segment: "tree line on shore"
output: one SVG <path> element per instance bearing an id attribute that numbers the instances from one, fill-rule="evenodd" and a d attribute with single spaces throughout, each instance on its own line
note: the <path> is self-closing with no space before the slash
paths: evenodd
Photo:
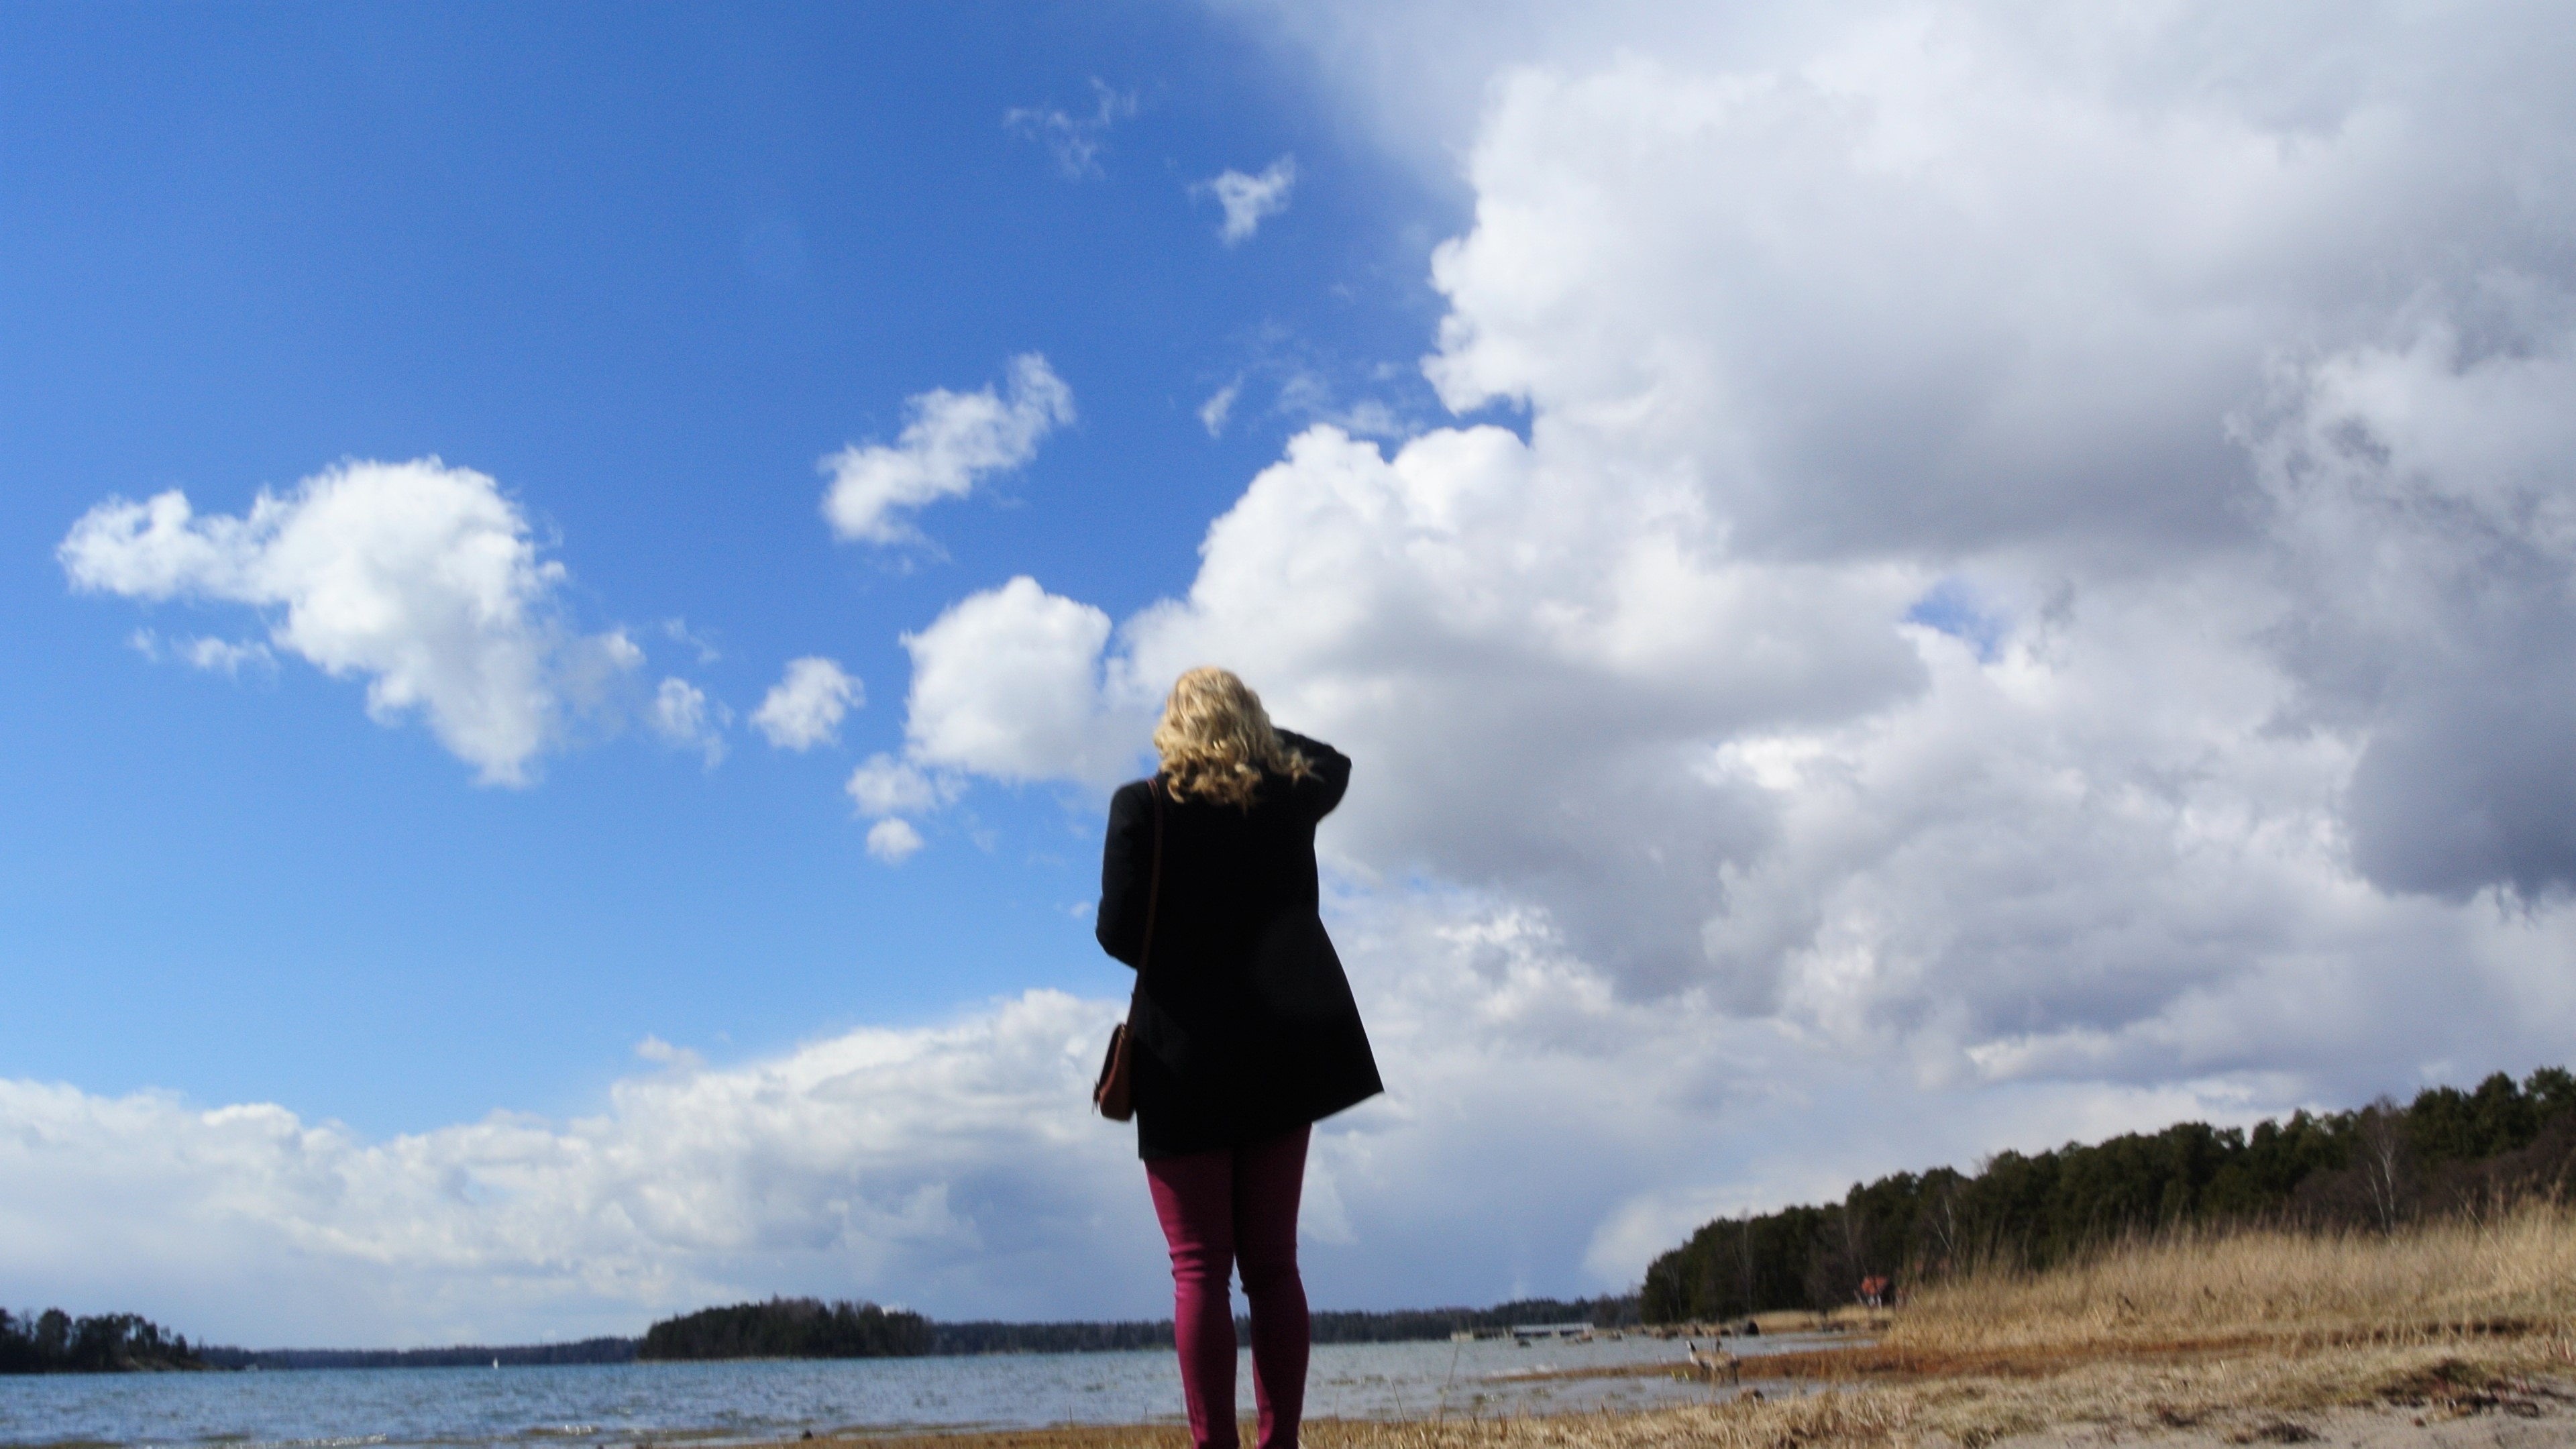
<path id="1" fill-rule="evenodd" d="M 1583 1322 L 1606 1328 L 1640 1323 L 1639 1298 L 1633 1294 L 1577 1300 L 1525 1299 L 1481 1309 L 1462 1307 L 1376 1311 L 1354 1310 L 1314 1310 L 1310 1315 L 1312 1341 L 1320 1345 L 1445 1340 L 1458 1331 L 1506 1331 L 1519 1324 Z M 1170 1348 L 1174 1341 L 1174 1323 L 1169 1318 L 1149 1321 L 1024 1323 L 991 1321 L 930 1323 L 934 1354 L 1046 1353 Z M 1250 1344 L 1248 1319 L 1237 1316 L 1238 1341 Z"/>
<path id="2" fill-rule="evenodd" d="M 1853 1186 L 1843 1201 L 1710 1221 L 1650 1264 L 1639 1292 L 1649 1322 L 1720 1321 L 1778 1309 L 1825 1309 L 1854 1302 L 1874 1279 L 1901 1293 L 1915 1283 L 1994 1264 L 2043 1270 L 2127 1236 L 2173 1229 L 2267 1222 L 2317 1229 L 2393 1230 L 2402 1224 L 2498 1203 L 2559 1186 L 2576 1162 L 2576 1074 L 2551 1066 L 2520 1081 L 2498 1072 L 2471 1090 L 2429 1087 L 2403 1107 L 2387 1097 L 2359 1110 L 2262 1121 L 2250 1131 L 2195 1122 L 2032 1154 L 2000 1152 L 1968 1174 L 1949 1168 L 1900 1173 Z"/>
<path id="3" fill-rule="evenodd" d="M 181 1370 L 207 1367 L 182 1335 L 170 1333 L 138 1314 L 116 1313 L 74 1318 L 56 1307 L 20 1316 L 0 1309 L 0 1374 Z"/>
<path id="4" fill-rule="evenodd" d="M 21 1318 L 0 1311 L 0 1372 L 22 1373 L 178 1369 L 244 1370 L 480 1367 L 762 1358 L 839 1358 L 1085 1352 L 1170 1348 L 1174 1340 L 1172 1320 L 1022 1322 L 937 1320 L 871 1303 L 783 1297 L 704 1310 L 653 1323 L 642 1338 L 602 1337 L 569 1343 L 502 1346 L 471 1345 L 403 1350 L 190 1348 L 187 1340 L 131 1313 L 74 1319 L 57 1310 Z M 1486 1308 L 1315 1312 L 1311 1319 L 1316 1343 L 1363 1343 L 1442 1339 L 1459 1330 L 1506 1330 L 1518 1324 L 1580 1322 L 1613 1328 L 1639 1322 L 1640 1303 L 1634 1294 L 1577 1300 L 1525 1299 Z M 1248 1343 L 1248 1323 L 1238 1318 L 1238 1334 Z"/>
<path id="5" fill-rule="evenodd" d="M 1582 1323 L 1605 1329 L 1633 1326 L 1642 1322 L 1640 1299 L 1632 1293 L 1571 1300 L 1544 1298 L 1515 1300 L 1483 1309 L 1456 1307 L 1421 1310 L 1363 1311 L 1320 1311 L 1312 1313 L 1313 1343 L 1397 1342 L 1445 1339 L 1460 1331 L 1503 1332 L 1522 1325 Z"/>
<path id="6" fill-rule="evenodd" d="M 222 1369 L 339 1369 L 464 1367 L 626 1363 L 635 1360 L 639 1340 L 631 1337 L 599 1337 L 575 1342 L 503 1346 L 465 1345 L 401 1350 L 305 1349 L 250 1350 L 234 1347 L 201 1347 L 198 1352 L 207 1367 Z"/>
<path id="7" fill-rule="evenodd" d="M 867 1303 L 778 1298 L 711 1309 L 651 1324 L 636 1356 L 647 1361 L 771 1357 L 825 1358 L 1083 1352 L 1170 1348 L 1175 1338 L 1172 1320 L 1026 1322 L 980 1321 L 943 1322 Z M 1634 1294 L 1578 1300 L 1526 1299 L 1482 1309 L 1456 1308 L 1382 1311 L 1319 1311 L 1311 1314 L 1314 1343 L 1364 1343 L 1445 1339 L 1460 1330 L 1506 1330 L 1519 1324 L 1584 1322 L 1607 1328 L 1639 1323 L 1640 1303 Z M 1238 1338 L 1248 1344 L 1248 1321 L 1237 1319 Z"/>
<path id="8" fill-rule="evenodd" d="M 1639 1299 L 1630 1294 L 1570 1300 L 1522 1299 L 1481 1309 L 1461 1307 L 1375 1311 L 1357 1310 L 1315 1310 L 1310 1313 L 1311 1339 L 1317 1345 L 1445 1340 L 1458 1331 L 1506 1331 L 1521 1324 L 1582 1322 L 1609 1329 L 1641 1323 Z M 967 1354 L 1102 1351 L 1172 1347 L 1174 1324 L 1169 1318 L 1151 1321 L 1022 1323 L 987 1321 L 950 1323 L 932 1320 L 933 1354 Z M 1248 1318 L 1236 1319 L 1239 1342 L 1250 1344 Z"/>

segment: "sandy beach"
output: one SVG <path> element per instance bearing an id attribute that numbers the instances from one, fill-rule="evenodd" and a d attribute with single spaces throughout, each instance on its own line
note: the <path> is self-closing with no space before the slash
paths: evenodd
<path id="1" fill-rule="evenodd" d="M 2576 1373 L 2532 1371 L 2533 1345 L 2457 1344 L 2410 1349 L 2328 1348 L 2287 1358 L 2198 1355 L 2159 1362 L 2105 1361 L 2024 1373 L 1889 1376 L 1881 1368 L 1868 1380 L 1750 1387 L 1730 1402 L 1644 1412 L 1396 1422 L 1319 1421 L 1307 1424 L 1304 1442 L 1316 1449 L 1781 1449 L 1876 1446 L 2049 1449 L 2125 1444 L 2201 1449 L 2264 1444 L 2318 1444 L 2370 1449 L 2453 1449 L 2576 1444 Z M 810 1442 L 878 1449 L 1186 1449 L 1188 1435 L 1176 1425 L 1094 1426 L 928 1436 L 835 1435 Z"/>

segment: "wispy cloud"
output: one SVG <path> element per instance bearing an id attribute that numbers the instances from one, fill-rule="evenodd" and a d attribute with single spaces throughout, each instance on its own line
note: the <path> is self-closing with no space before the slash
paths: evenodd
<path id="1" fill-rule="evenodd" d="M 181 636 L 165 640 L 155 631 L 144 627 L 133 632 L 128 639 L 129 646 L 156 663 L 169 658 L 206 672 L 217 673 L 236 679 L 244 667 L 271 670 L 277 665 L 273 651 L 266 644 L 255 641 L 232 641 L 210 636 Z"/>
<path id="2" fill-rule="evenodd" d="M 1317 339 L 1275 324 L 1246 332 L 1238 341 L 1233 375 L 1200 403 L 1195 416 L 1212 437 L 1261 422 L 1284 422 L 1295 428 L 1323 422 L 1357 435 L 1398 441 L 1421 428 L 1423 415 L 1439 408 L 1438 399 L 1423 377 L 1418 360 L 1354 359 Z"/>
<path id="3" fill-rule="evenodd" d="M 920 536 L 901 515 L 942 498 L 967 495 L 981 477 L 1021 466 L 1034 457 L 1040 440 L 1075 417 L 1072 392 L 1037 353 L 1013 358 L 1005 396 L 988 387 L 968 394 L 936 389 L 907 399 L 908 422 L 894 444 L 851 445 L 820 460 L 817 468 L 829 478 L 823 512 L 837 537 L 885 545 L 917 540 Z"/>
<path id="4" fill-rule="evenodd" d="M 1243 386 L 1243 378 L 1238 376 L 1209 397 L 1197 411 L 1197 417 L 1211 438 L 1222 436 Z"/>
<path id="5" fill-rule="evenodd" d="M 1341 401 L 1334 384 L 1320 371 L 1297 366 L 1280 385 L 1273 408 L 1279 415 L 1309 423 L 1324 423 L 1351 434 L 1382 439 L 1401 438 L 1408 430 L 1392 408 L 1378 398 L 1364 398 L 1348 403 Z"/>
<path id="6" fill-rule="evenodd" d="M 701 665 L 717 662 L 723 657 L 711 631 L 692 629 L 683 618 L 675 617 L 664 621 L 660 628 L 665 637 L 692 650 Z"/>
<path id="7" fill-rule="evenodd" d="M 1053 107 L 1014 108 L 1005 112 L 1003 125 L 1013 133 L 1044 144 L 1055 159 L 1059 171 L 1068 181 L 1095 178 L 1104 174 L 1100 159 L 1109 132 L 1118 121 L 1137 114 L 1137 95 L 1117 91 L 1097 78 L 1090 80 L 1095 102 L 1089 114 L 1078 115 Z"/>
<path id="8" fill-rule="evenodd" d="M 663 679 L 645 716 L 653 731 L 672 747 L 698 749 L 710 770 L 722 761 L 727 751 L 722 733 L 733 718 L 731 710 L 685 680 L 674 677 Z"/>
<path id="9" fill-rule="evenodd" d="M 1214 195 L 1225 213 L 1217 235 L 1229 248 L 1252 238 L 1264 219 L 1285 212 L 1298 173 L 1294 156 L 1283 156 L 1255 176 L 1230 168 L 1213 179 L 1193 185 L 1193 193 Z"/>

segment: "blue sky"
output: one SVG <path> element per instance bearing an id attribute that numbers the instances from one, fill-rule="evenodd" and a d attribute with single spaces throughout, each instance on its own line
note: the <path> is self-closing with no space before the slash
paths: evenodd
<path id="1" fill-rule="evenodd" d="M 1199 533 L 1304 416 L 1274 411 L 1285 376 L 1423 407 L 1428 389 L 1364 381 L 1380 361 L 1411 369 L 1433 314 L 1423 264 L 1441 207 L 1342 138 L 1229 27 L 1178 7 L 705 9 L 218 7 L 177 12 L 33 7 L 8 20 L 6 302 L 15 677 L 45 708 L 10 711 L 8 860 L 19 1010 L 0 1029 L 9 1071 L 112 1091 L 175 1085 L 211 1100 L 280 1099 L 374 1132 L 414 1130 L 493 1109 L 578 1110 L 647 1032 L 727 1055 L 768 1050 L 858 1019 L 908 1021 L 1033 983 L 1113 990 L 1080 911 L 1096 883 L 1090 794 L 1044 787 L 982 792 L 946 843 L 898 876 L 871 868 L 835 783 L 857 756 L 899 741 L 907 660 L 896 640 L 960 594 L 1024 572 L 1123 614 L 1186 581 Z M 651 658 L 748 711 L 790 656 L 833 656 L 869 688 L 836 753 L 736 748 L 719 768 L 625 734 L 550 757 L 532 789 L 481 789 L 414 726 L 371 725 L 348 684 L 293 665 L 231 679 L 154 665 L 123 643 L 135 631 L 256 635 L 248 610 L 75 596 L 49 558 L 71 520 L 104 496 L 184 489 L 200 511 L 232 513 L 339 460 L 435 457 L 494 477 L 569 572 L 565 606 L 590 629 L 625 625 Z M 934 549 L 853 550 L 820 526 L 818 457 L 898 432 L 910 394 L 991 386 L 1026 351 L 1042 352 L 1074 391 L 1079 417 L 995 494 L 937 512 Z M 1245 245 L 1220 245 L 1221 209 L 1191 184 L 1300 156 L 1297 204 Z M 1078 175 L 1013 110 L 1099 118 L 1103 86 L 1122 99 Z M 1196 411 L 1240 375 L 1239 418 L 1213 439 Z M 717 658 L 662 632 L 680 620 Z"/>
<path id="2" fill-rule="evenodd" d="M 1131 1144 L 1081 1105 L 1126 979 L 1089 940 L 1100 812 L 1180 668 L 1224 661 L 1358 766 L 1322 841 L 1329 910 L 1392 1090 L 1319 1131 L 1308 1177 L 1304 1260 L 1316 1302 L 1366 1308 L 1617 1290 L 1708 1216 L 1838 1195 L 1855 1179 L 2197 1117 L 2230 1122 L 2576 1059 L 2576 760 L 2576 315 L 2566 26 L 2543 4 L 2098 13 L 2044 24 L 2012 4 L 1839 0 L 1783 12 L 1666 3 L 1183 2 L 1103 6 L 9 7 L 0 23 L 0 648 L 13 707 L 0 712 L 0 1276 L 22 1302 L 136 1311 L 214 1340 L 398 1345 L 635 1332 L 656 1315 L 776 1292 L 871 1297 L 950 1317 L 1134 1317 L 1169 1302 Z"/>

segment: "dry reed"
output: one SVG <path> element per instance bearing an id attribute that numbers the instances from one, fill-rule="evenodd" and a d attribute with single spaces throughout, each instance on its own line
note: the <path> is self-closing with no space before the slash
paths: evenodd
<path id="1" fill-rule="evenodd" d="M 1919 1292 L 1896 1319 L 1884 1341 L 1891 1347 L 1942 1351 L 2111 1342 L 2232 1342 L 2289 1339 L 2397 1342 L 2475 1333 L 2566 1335 L 2576 1323 L 2576 1215 L 2554 1204 L 2536 1202 L 2500 1212 L 2401 1228 L 2392 1234 L 2353 1231 L 2301 1232 L 2277 1228 L 2177 1231 L 2135 1241 L 2045 1273 L 1987 1271 Z"/>

